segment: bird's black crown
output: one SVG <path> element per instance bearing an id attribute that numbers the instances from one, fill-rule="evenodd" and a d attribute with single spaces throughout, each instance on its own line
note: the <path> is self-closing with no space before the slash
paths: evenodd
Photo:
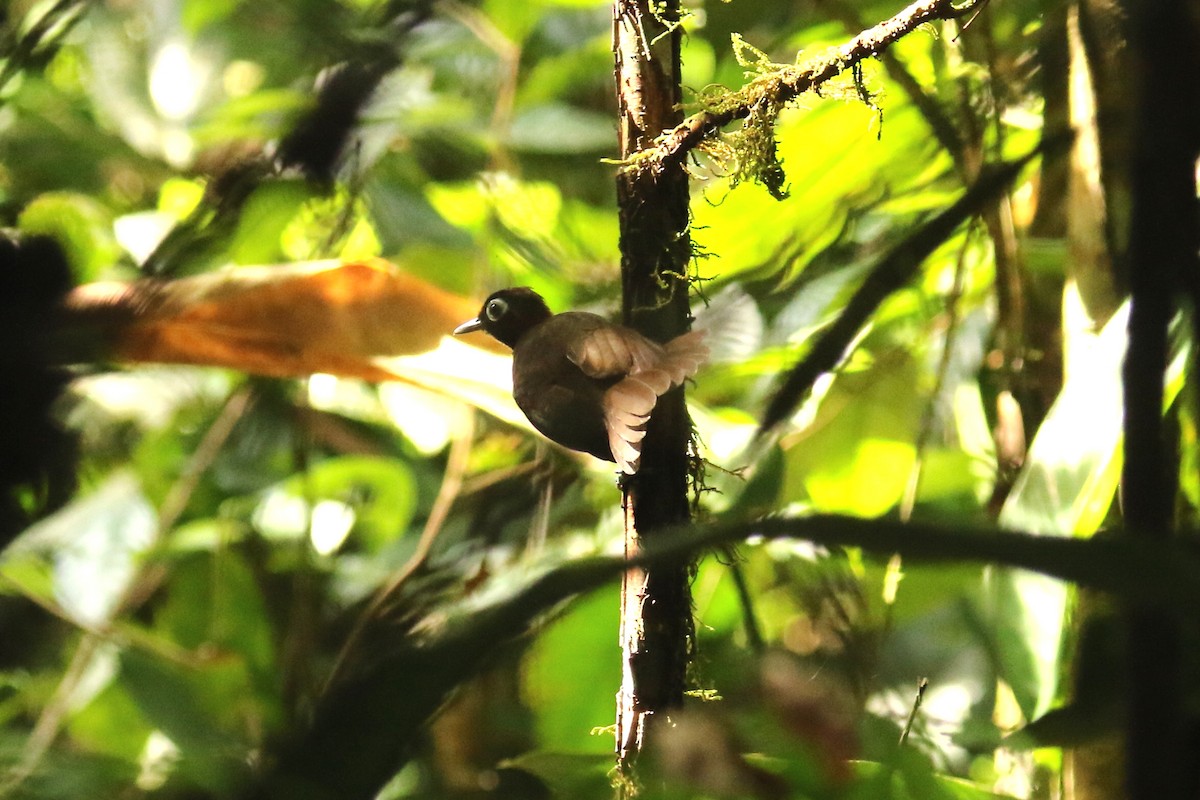
<path id="1" fill-rule="evenodd" d="M 552 316 L 549 309 L 541 296 L 528 287 L 514 287 L 495 292 L 485 301 L 477 318 L 459 327 L 455 332 L 459 333 L 482 329 L 499 341 L 511 347 L 530 329 Z"/>

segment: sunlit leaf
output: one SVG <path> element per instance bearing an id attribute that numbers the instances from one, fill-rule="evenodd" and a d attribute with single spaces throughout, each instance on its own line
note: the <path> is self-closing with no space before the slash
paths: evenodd
<path id="1" fill-rule="evenodd" d="M 840 373 L 823 399 L 812 425 L 782 442 L 788 463 L 786 480 L 793 493 L 804 491 L 818 510 L 868 516 L 879 516 L 899 501 L 908 482 L 915 459 L 915 434 L 923 402 L 917 363 L 899 351 L 861 371 Z"/>
<path id="2" fill-rule="evenodd" d="M 54 600 L 82 626 L 102 625 L 117 610 L 126 588 L 136 573 L 138 556 L 154 542 L 158 527 L 157 514 L 145 498 L 136 480 L 129 473 L 119 473 L 111 477 L 94 492 L 79 499 L 30 528 L 6 550 L 6 559 L 34 553 L 52 562 Z"/>
<path id="3" fill-rule="evenodd" d="M 460 229 L 453 226 L 456 218 L 442 215 L 422 193 L 393 179 L 371 181 L 365 188 L 365 199 L 386 252 L 396 252 L 402 249 L 433 245 L 462 248 L 470 244 L 470 238 Z M 456 202 L 454 209 L 459 210 Z"/>
<path id="4" fill-rule="evenodd" d="M 197 32 L 208 26 L 223 20 L 227 18 L 237 4 L 237 0 L 186 0 L 182 5 L 183 24 L 193 32 Z"/>
<path id="5" fill-rule="evenodd" d="M 311 191 L 301 180 L 286 181 L 271 181 L 260 186 L 245 203 L 230 245 L 231 261 L 240 264 L 265 264 L 279 261 L 285 257 L 281 240 L 282 235 L 288 225 L 300 211 L 302 205 L 311 195 Z"/>
<path id="6" fill-rule="evenodd" d="M 1123 415 L 1121 367 L 1127 342 L 1128 303 L 1111 318 L 1083 355 L 1074 360 L 1071 372 L 1030 447 L 1026 463 L 1001 512 L 1000 524 L 1047 535 L 1064 536 L 1090 536 L 1098 530 L 1114 497 L 1120 476 Z M 996 628 L 1003 672 L 1027 718 L 1034 719 L 1049 708 L 1057 693 L 1069 590 L 1066 584 L 1027 572 L 994 570 L 990 576 L 989 620 Z M 1176 340 L 1168 377 L 1167 402 L 1179 391 L 1186 354 Z"/>
<path id="7" fill-rule="evenodd" d="M 324 500 L 341 503 L 351 515 L 352 531 L 362 546 L 371 551 L 377 551 L 399 538 L 407 529 L 416 508 L 416 483 L 405 463 L 395 459 L 367 456 L 343 456 L 325 460 L 313 465 L 302 475 L 297 476 L 276 490 L 292 500 L 298 511 L 295 535 L 310 535 L 315 546 L 320 538 L 322 521 L 316 509 Z M 260 515 L 258 521 L 269 529 L 288 528 L 287 523 Z M 269 492 L 261 510 L 269 506 L 274 493 Z"/>
<path id="8" fill-rule="evenodd" d="M 1011 796 L 996 793 L 969 781 L 935 772 L 927 757 L 912 748 L 899 751 L 895 763 L 883 763 L 859 762 L 855 764 L 859 782 L 849 796 L 856 799 L 885 796 L 901 800 L 1006 800 Z"/>
<path id="9" fill-rule="evenodd" d="M 516 234 L 530 238 L 545 237 L 553 232 L 562 206 L 562 195 L 556 186 L 543 182 L 525 182 L 513 180 L 507 176 L 496 175 L 484 182 L 482 189 L 499 221 Z"/>
<path id="10" fill-rule="evenodd" d="M 758 276 L 795 277 L 812 259 L 841 236 L 852 205 L 880 198 L 891 188 L 907 187 L 933 166 L 948 167 L 925 150 L 928 143 L 920 116 L 908 107 L 890 109 L 883 137 L 878 140 L 871 124 L 875 113 L 863 106 L 829 101 L 803 112 L 786 112 L 781 118 L 779 156 L 783 162 L 791 195 L 779 202 L 760 189 L 746 186 L 730 191 L 725 180 L 715 180 L 696 193 L 692 202 L 695 236 L 700 243 L 719 252 L 720 259 L 700 264 L 702 271 L 712 270 L 723 279 L 749 271 Z M 816 140 L 822 143 L 821 158 L 813 158 L 811 147 Z M 943 192 L 932 188 L 936 197 Z"/>

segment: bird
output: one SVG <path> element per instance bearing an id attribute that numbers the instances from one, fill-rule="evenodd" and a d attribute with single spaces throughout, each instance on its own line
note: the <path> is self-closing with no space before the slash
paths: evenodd
<path id="1" fill-rule="evenodd" d="M 575 311 L 553 314 L 539 294 L 527 287 L 513 287 L 494 292 L 485 300 L 477 317 L 456 327 L 455 336 L 481 330 L 513 350 L 513 398 L 536 430 L 559 445 L 615 463 L 622 474 L 633 475 L 638 471 L 646 425 L 659 397 L 693 376 L 710 355 L 701 330 L 692 330 L 661 345 L 634 330 L 592 313 Z"/>

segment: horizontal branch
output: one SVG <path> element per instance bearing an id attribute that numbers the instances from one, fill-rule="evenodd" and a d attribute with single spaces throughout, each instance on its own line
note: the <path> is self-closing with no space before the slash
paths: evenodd
<path id="1" fill-rule="evenodd" d="M 858 547 L 884 556 L 899 552 L 908 561 L 962 561 L 1019 567 L 1130 598 L 1189 609 L 1200 605 L 1200 556 L 1182 540 L 1158 541 L 1122 536 L 1086 539 L 1049 536 L 957 525 L 824 515 L 666 528 L 630 562 L 620 556 L 599 556 L 570 560 L 543 571 L 533 566 L 525 575 L 511 575 L 491 593 L 476 594 L 436 611 L 438 625 L 423 625 L 419 633 L 396 618 L 378 618 L 364 633 L 359 652 L 367 654 L 319 699 L 309 728 L 277 746 L 263 760 L 264 770 L 240 797 L 244 800 L 273 800 L 301 795 L 310 800 L 370 800 L 410 757 L 427 724 L 453 690 L 481 670 L 505 643 L 525 634 L 550 609 L 569 598 L 594 589 L 617 578 L 633 564 L 644 567 L 678 562 L 713 548 L 753 538 L 806 540 L 827 547 Z"/>
<path id="2" fill-rule="evenodd" d="M 750 116 L 761 97 L 766 96 L 778 103 L 785 103 L 851 69 L 864 60 L 878 55 L 894 43 L 923 24 L 933 21 L 958 18 L 977 8 L 984 0 L 972 0 L 958 7 L 950 0 L 918 0 L 891 18 L 861 33 L 850 41 L 808 64 L 782 67 L 756 88 L 755 96 L 743 98 L 742 103 L 716 111 L 703 111 L 691 116 L 659 137 L 654 148 L 638 155 L 629 167 L 649 170 L 656 174 L 666 168 L 680 163 L 692 149 L 730 122 Z"/>
<path id="3" fill-rule="evenodd" d="M 856 547 L 882 556 L 896 553 L 915 562 L 974 562 L 1021 568 L 1130 599 L 1189 608 L 1200 602 L 1200 552 L 1181 542 L 1147 542 L 1121 536 L 1082 538 L 1052 536 L 971 526 L 820 514 L 811 516 L 722 523 L 682 530 L 645 552 L 645 560 L 678 557 L 677 551 L 695 553 L 707 548 L 754 538 L 803 540 L 827 547 Z"/>

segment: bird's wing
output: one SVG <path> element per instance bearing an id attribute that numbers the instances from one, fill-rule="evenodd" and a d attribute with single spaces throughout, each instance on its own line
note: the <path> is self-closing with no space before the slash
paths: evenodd
<path id="1" fill-rule="evenodd" d="M 611 453 L 620 469 L 627 474 L 635 474 L 640 461 L 641 442 L 645 435 L 645 426 L 658 398 L 693 375 L 708 356 L 708 348 L 703 344 L 704 332 L 694 331 L 680 336 L 665 345 L 659 345 L 631 330 L 614 326 L 605 326 L 597 329 L 582 339 L 577 347 L 568 352 L 568 358 L 586 374 L 598 378 L 623 376 L 604 393 L 603 406 Z"/>
<path id="2" fill-rule="evenodd" d="M 590 377 L 599 379 L 622 376 L 650 369 L 663 358 L 665 352 L 663 347 L 630 329 L 605 323 L 598 326 L 580 338 L 567 349 L 567 357 Z"/>

